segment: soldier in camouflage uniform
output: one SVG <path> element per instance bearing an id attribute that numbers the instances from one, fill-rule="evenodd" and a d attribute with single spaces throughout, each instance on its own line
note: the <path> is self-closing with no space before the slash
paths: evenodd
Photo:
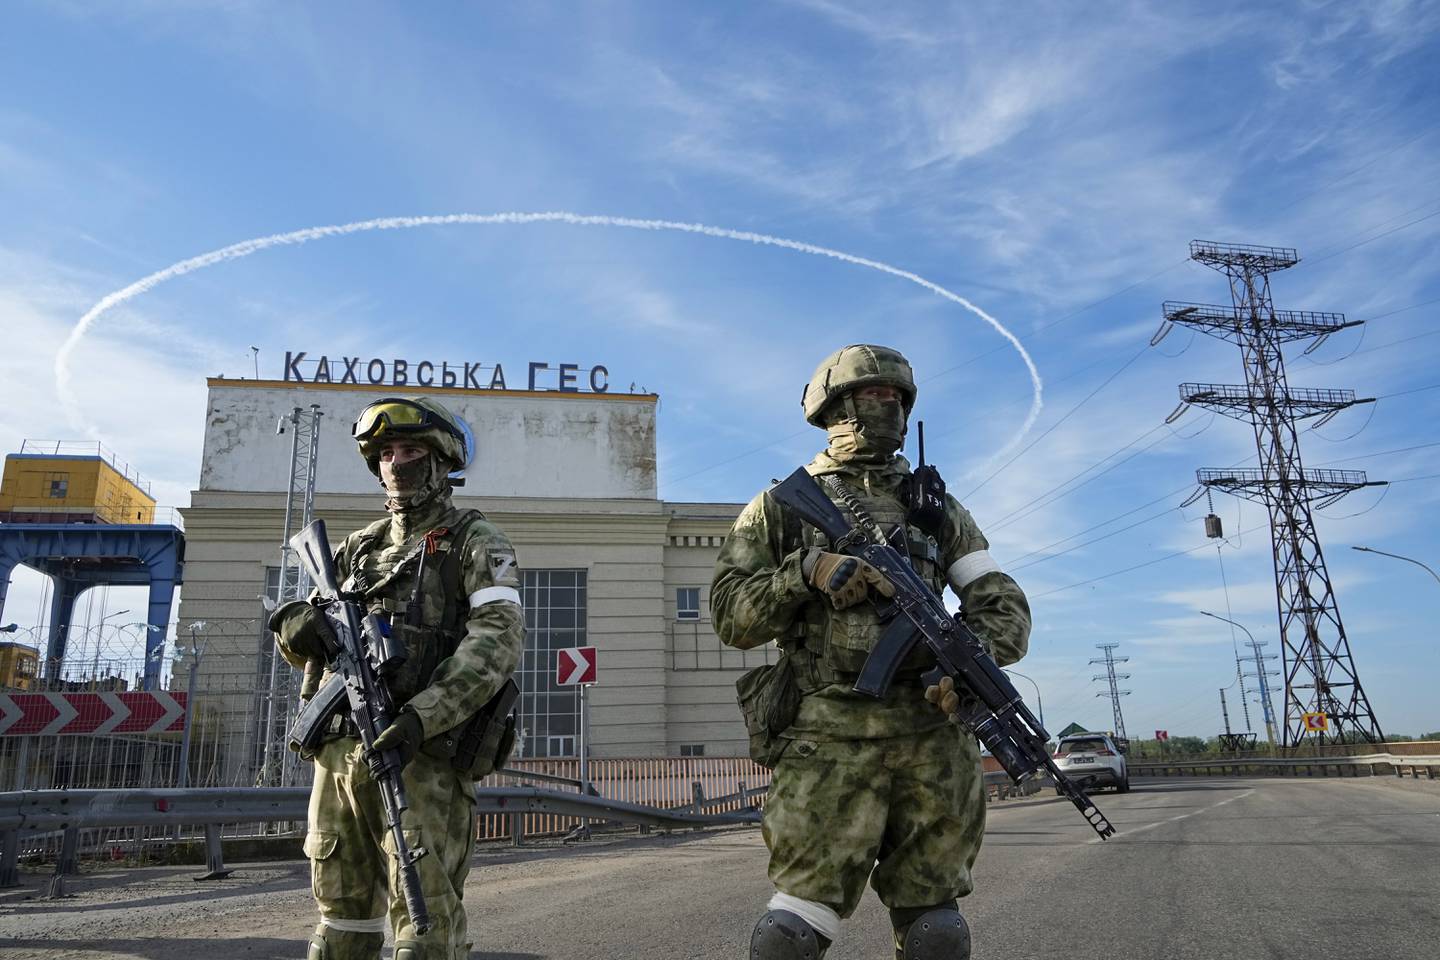
<path id="1" fill-rule="evenodd" d="M 412 927 L 400 886 L 380 796 L 349 718 L 338 716 L 317 754 L 304 850 L 312 862 L 312 888 L 322 917 L 309 943 L 308 960 L 375 960 L 381 953 L 387 916 L 395 936 L 394 960 L 449 960 L 468 957 L 467 920 L 461 899 L 474 845 L 474 768 L 456 769 L 456 735 L 516 670 L 524 638 L 516 554 L 506 536 L 477 511 L 456 509 L 451 500 L 452 473 L 467 466 L 465 431 L 444 407 L 430 398 L 390 399 L 373 402 L 362 412 L 353 429 L 362 456 L 387 492 L 387 516 L 346 538 L 336 551 L 337 572 L 344 590 L 362 594 L 367 608 L 404 639 L 409 656 L 398 672 L 386 679 L 400 713 L 375 741 L 376 751 L 399 750 L 410 805 L 401 822 L 410 847 L 426 849 L 416 865 L 433 926 L 422 936 Z M 281 655 L 296 668 L 323 659 L 325 622 L 307 601 L 295 601 L 280 607 L 270 619 Z M 504 763 L 504 756 L 491 756 L 486 766 Z"/>
<path id="2" fill-rule="evenodd" d="M 752 957 L 762 960 L 821 957 L 861 898 L 867 878 L 891 914 L 898 960 L 968 958 L 969 931 L 955 901 L 973 889 L 970 870 L 982 841 L 985 804 L 977 741 L 945 715 L 954 709 L 954 693 L 922 690 L 919 676 L 935 662 L 923 645 L 904 662 L 889 693 L 880 701 L 852 691 L 852 685 L 883 627 L 870 598 L 890 588 L 866 562 L 836 553 L 824 536 L 761 493 L 742 510 L 718 557 L 710 598 L 714 624 L 723 643 L 745 650 L 776 640 L 783 654 L 777 664 L 753 671 L 738 684 L 756 758 L 775 769 L 762 823 L 775 895 L 752 935 Z M 805 468 L 813 477 L 836 479 L 884 529 L 904 528 L 912 564 L 939 594 L 948 584 L 961 599 L 964 619 L 1002 665 L 1019 661 L 1027 647 L 1031 616 L 1023 592 L 989 557 L 986 540 L 967 511 L 950 495 L 924 521 L 911 505 L 911 466 L 899 455 L 916 391 L 910 364 L 897 352 L 877 345 L 845 346 L 822 363 L 802 396 L 806 420 L 827 430 L 830 445 Z M 822 489 L 854 520 L 853 512 L 822 482 Z"/>

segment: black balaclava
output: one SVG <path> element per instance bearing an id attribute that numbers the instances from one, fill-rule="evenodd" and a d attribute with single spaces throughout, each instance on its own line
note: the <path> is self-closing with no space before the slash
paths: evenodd
<path id="1" fill-rule="evenodd" d="M 856 398 L 850 393 L 834 406 L 825 424 L 829 438 L 828 454 L 838 461 L 863 465 L 883 465 L 889 462 L 903 445 L 907 427 L 907 413 L 901 400 L 890 401 Z"/>

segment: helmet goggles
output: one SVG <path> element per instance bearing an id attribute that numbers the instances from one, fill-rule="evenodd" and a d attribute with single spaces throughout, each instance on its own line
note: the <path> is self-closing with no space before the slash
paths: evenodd
<path id="1" fill-rule="evenodd" d="M 445 418 L 405 398 L 383 398 L 368 405 L 362 410 L 352 427 L 352 436 L 358 442 L 380 438 L 384 435 L 391 433 L 403 435 L 417 433 L 432 429 L 440 429 L 464 443 L 466 439 L 463 433 Z"/>

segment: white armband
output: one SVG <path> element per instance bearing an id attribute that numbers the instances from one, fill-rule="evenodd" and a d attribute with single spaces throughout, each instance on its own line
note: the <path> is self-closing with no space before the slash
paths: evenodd
<path id="1" fill-rule="evenodd" d="M 521 605 L 521 594 L 515 587 L 501 586 L 491 586 L 476 591 L 469 596 L 469 606 L 473 609 L 489 604 L 504 602 Z"/>
<path id="2" fill-rule="evenodd" d="M 950 566 L 947 572 L 947 580 L 957 594 L 966 586 L 988 573 L 1002 572 L 1000 568 L 991 557 L 986 550 L 978 550 L 963 556 Z"/>
<path id="3" fill-rule="evenodd" d="M 321 924 L 341 932 L 364 933 L 384 933 L 388 924 L 387 916 L 361 920 L 351 920 L 322 916 Z"/>

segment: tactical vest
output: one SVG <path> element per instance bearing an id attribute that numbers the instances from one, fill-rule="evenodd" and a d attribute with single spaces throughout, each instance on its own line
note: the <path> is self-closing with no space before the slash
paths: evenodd
<path id="1" fill-rule="evenodd" d="M 466 535 L 473 524 L 485 518 L 478 510 L 462 511 L 453 527 L 430 530 L 412 547 L 396 546 L 376 550 L 387 539 L 391 518 L 387 517 L 366 528 L 358 538 L 350 558 L 351 575 L 343 589 L 363 594 L 367 609 L 403 643 L 408 657 L 400 668 L 385 678 L 396 707 L 402 706 L 428 685 L 438 663 L 453 654 L 463 636 L 463 625 L 468 609 L 462 590 L 460 564 Z"/>
<path id="2" fill-rule="evenodd" d="M 822 595 L 809 600 L 801 612 L 792 635 L 782 646 L 796 656 L 797 677 L 802 689 L 807 692 L 829 683 L 853 682 L 886 626 L 871 602 L 863 602 L 839 611 Z M 849 494 L 888 535 L 898 528 L 903 529 L 905 544 L 914 570 L 939 594 L 945 586 L 945 569 L 942 563 L 940 539 L 944 531 L 927 532 L 907 520 L 907 507 L 896 497 L 882 491 L 867 492 L 862 484 L 837 476 Z M 834 546 L 820 530 L 801 521 L 786 512 L 784 553 L 788 553 L 799 547 L 819 547 L 829 550 Z M 896 678 L 901 681 L 912 681 L 934 664 L 932 653 L 921 643 L 902 662 Z M 844 501 L 825 483 L 819 485 L 853 524 L 857 519 Z"/>

